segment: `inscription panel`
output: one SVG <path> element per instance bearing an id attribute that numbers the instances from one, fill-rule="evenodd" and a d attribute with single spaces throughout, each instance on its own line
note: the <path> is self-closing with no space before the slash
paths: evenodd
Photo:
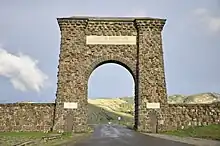
<path id="1" fill-rule="evenodd" d="M 91 45 L 99 44 L 106 45 L 136 45 L 136 36 L 98 36 L 92 35 L 90 36 L 86 36 L 86 44 Z"/>
<path id="2" fill-rule="evenodd" d="M 64 102 L 64 109 L 77 109 L 77 103 L 75 102 Z"/>
<path id="3" fill-rule="evenodd" d="M 160 103 L 147 103 L 147 108 L 150 109 L 156 109 L 160 108 Z"/>

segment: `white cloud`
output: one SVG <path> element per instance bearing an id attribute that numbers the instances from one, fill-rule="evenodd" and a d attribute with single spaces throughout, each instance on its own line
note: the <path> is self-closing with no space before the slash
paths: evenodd
<path id="1" fill-rule="evenodd" d="M 21 91 L 26 91 L 30 90 L 38 92 L 40 92 L 41 89 L 45 87 L 46 80 L 48 79 L 48 76 L 41 71 L 38 67 L 37 65 L 38 61 L 33 59 L 29 56 L 19 53 L 18 55 L 14 55 L 10 53 L 5 50 L 0 46 L 0 76 L 3 76 L 9 78 L 10 82 L 11 82 L 15 89 L 17 89 Z"/>
<path id="2" fill-rule="evenodd" d="M 199 17 L 200 22 L 202 22 L 205 26 L 206 27 L 212 32 L 216 33 L 220 32 L 220 16 L 217 16 L 212 13 L 208 10 L 204 8 L 199 8 L 195 10 L 194 13 L 197 17 L 198 19 Z"/>

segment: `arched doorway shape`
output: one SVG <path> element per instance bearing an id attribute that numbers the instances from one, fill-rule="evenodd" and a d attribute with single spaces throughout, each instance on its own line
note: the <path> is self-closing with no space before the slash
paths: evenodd
<path id="1" fill-rule="evenodd" d="M 88 82 L 88 101 L 89 105 L 88 118 L 88 125 L 101 124 L 105 124 L 111 121 L 111 122 L 119 124 L 118 117 L 122 117 L 121 122 L 130 126 L 134 125 L 134 118 L 130 117 L 130 113 L 134 116 L 134 104 L 129 100 L 134 100 L 135 90 L 135 83 L 134 78 L 126 65 L 118 61 L 114 60 L 106 60 L 98 64 L 90 75 Z M 127 116 L 121 115 L 121 113 L 129 115 Z M 116 112 L 120 107 L 121 107 L 120 111 Z M 125 103 L 126 100 L 129 103 Z M 101 76 L 101 81 L 100 79 Z"/>
<path id="2" fill-rule="evenodd" d="M 138 91 L 137 82 L 137 74 L 136 70 L 137 66 L 136 62 L 134 62 L 127 60 L 122 57 L 114 56 L 104 56 L 106 57 L 101 57 L 97 59 L 88 66 L 85 73 L 85 80 L 88 82 L 90 76 L 93 71 L 98 67 L 104 64 L 110 63 L 114 63 L 122 66 L 128 70 L 132 76 L 133 77 L 135 88 L 134 86 L 135 91 L 134 96 L 134 125 L 133 125 L 135 130 L 137 129 L 138 125 L 138 117 L 139 109 L 138 111 L 139 105 Z M 88 89 L 88 85 L 86 90 L 87 91 Z"/>
<path id="3" fill-rule="evenodd" d="M 56 103 L 54 123 L 54 130 L 64 130 L 66 119 L 72 122 L 74 132 L 83 131 L 87 131 L 88 126 L 87 124 L 88 104 L 87 97 L 88 79 L 93 70 L 101 64 L 109 62 L 114 62 L 122 65 L 130 71 L 135 81 L 135 94 L 138 104 L 136 103 L 135 124 L 138 129 L 142 131 L 149 131 L 149 126 L 146 117 L 147 110 L 146 103 L 157 103 L 156 105 L 166 105 L 166 95 L 165 78 L 163 62 L 162 40 L 161 32 L 165 23 L 165 19 L 143 18 L 111 18 L 71 17 L 69 18 L 58 18 L 58 22 L 61 32 L 61 45 L 60 49 L 58 79 L 56 97 Z M 72 115 L 71 119 L 66 115 Z"/>

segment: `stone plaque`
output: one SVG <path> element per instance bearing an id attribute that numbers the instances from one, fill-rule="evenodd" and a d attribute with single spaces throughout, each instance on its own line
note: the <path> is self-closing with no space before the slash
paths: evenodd
<path id="1" fill-rule="evenodd" d="M 147 103 L 147 108 L 150 109 L 156 109 L 160 108 L 160 103 Z"/>
<path id="2" fill-rule="evenodd" d="M 158 120 L 158 124 L 163 125 L 164 124 L 164 120 Z"/>
<path id="3" fill-rule="evenodd" d="M 67 109 L 77 109 L 77 103 L 75 102 L 64 102 L 64 108 Z"/>
<path id="4" fill-rule="evenodd" d="M 136 45 L 136 36 L 97 36 L 93 35 L 91 36 L 86 36 L 86 44 L 93 45 L 91 44 L 95 45 L 93 44 L 111 45 Z"/>

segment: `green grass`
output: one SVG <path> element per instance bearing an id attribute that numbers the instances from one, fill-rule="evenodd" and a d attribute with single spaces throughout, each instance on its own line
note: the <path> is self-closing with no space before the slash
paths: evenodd
<path id="1" fill-rule="evenodd" d="M 42 139 L 42 137 L 48 136 L 52 134 L 58 134 L 56 133 L 52 133 L 36 132 L 0 132 L 0 145 L 9 146 L 9 145 L 13 145 L 29 141 L 38 141 Z M 71 133 L 63 133 L 60 138 L 50 141 L 49 142 L 50 143 L 54 143 L 66 140 L 73 138 L 72 137 Z M 47 144 L 48 142 L 45 143 L 41 143 L 41 145 Z"/>
<path id="2" fill-rule="evenodd" d="M 73 134 L 66 133 L 68 134 L 62 135 L 64 136 L 60 139 L 55 140 L 51 141 L 48 142 L 41 146 L 53 146 L 68 145 L 74 145 L 76 142 L 81 141 L 87 138 L 92 134 L 90 133 L 76 133 L 72 135 Z"/>
<path id="3" fill-rule="evenodd" d="M 211 124 L 213 125 L 204 126 L 200 126 L 192 127 L 185 129 L 172 131 L 164 132 L 164 134 L 173 135 L 183 137 L 190 137 L 203 138 L 207 139 L 220 140 L 220 124 L 215 124 L 217 125 Z"/>
<path id="4" fill-rule="evenodd" d="M 51 134 L 58 134 L 54 132 L 45 133 L 43 132 L 0 132 L 0 137 L 2 136 L 17 137 L 31 137 L 40 138 L 44 136 L 47 136 Z M 71 136 L 71 133 L 63 133 L 62 136 L 65 137 Z"/>
<path id="5" fill-rule="evenodd" d="M 21 137 L 25 136 L 26 138 L 26 136 L 31 137 L 40 137 L 48 135 L 47 133 L 39 132 L 0 132 L 0 137 L 3 136 L 17 137 Z"/>

